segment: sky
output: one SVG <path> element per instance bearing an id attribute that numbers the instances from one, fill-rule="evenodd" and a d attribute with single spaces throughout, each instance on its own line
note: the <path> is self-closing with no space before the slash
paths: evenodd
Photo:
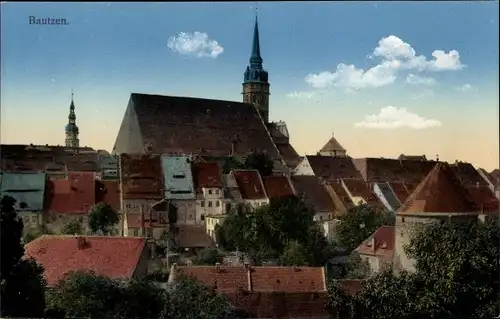
<path id="1" fill-rule="evenodd" d="M 396 157 L 401 154 L 418 155 L 449 161 L 461 160 L 489 170 L 499 167 L 499 2 L 355 2 L 127 3 L 1 3 L 1 143 L 62 145 L 73 89 L 81 145 L 111 151 L 131 92 L 141 93 L 199 97 L 241 101 L 243 75 L 250 55 L 255 15 L 258 14 L 261 52 L 271 85 L 270 120 L 287 122 L 292 144 L 301 155 L 314 154 L 334 135 L 352 157 Z M 66 25 L 30 25 L 30 16 L 37 18 L 66 18 Z"/>

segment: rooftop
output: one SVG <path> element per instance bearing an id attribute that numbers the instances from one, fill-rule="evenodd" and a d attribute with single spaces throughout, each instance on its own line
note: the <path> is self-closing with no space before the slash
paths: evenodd
<path id="1" fill-rule="evenodd" d="M 355 252 L 362 255 L 376 256 L 381 257 L 387 260 L 392 260 L 395 248 L 395 226 L 382 226 L 373 233 L 373 234 L 356 248 Z"/>
<path id="2" fill-rule="evenodd" d="M 265 176 L 263 180 L 266 193 L 269 199 L 276 198 L 294 196 L 295 194 L 290 182 L 289 178 L 285 176 Z"/>
<path id="3" fill-rule="evenodd" d="M 243 200 L 252 200 L 265 199 L 267 198 L 261 177 L 259 171 L 255 170 L 234 170 L 230 173 L 235 179 L 241 194 Z"/>
<path id="4" fill-rule="evenodd" d="M 96 188 L 95 173 L 91 172 L 69 172 L 67 179 L 53 179 L 48 182 L 47 203 L 47 210 L 52 213 L 71 214 L 87 214 L 91 208 L 96 202 Z"/>
<path id="5" fill-rule="evenodd" d="M 45 268 L 44 274 L 47 280 L 49 286 L 53 286 L 60 280 L 64 278 L 68 272 L 73 271 L 87 270 L 96 272 L 97 274 L 107 276 L 114 279 L 130 279 L 133 275 L 138 264 L 146 243 L 144 238 L 124 237 L 77 236 L 44 235 L 25 245 L 25 257 L 32 257 Z"/>

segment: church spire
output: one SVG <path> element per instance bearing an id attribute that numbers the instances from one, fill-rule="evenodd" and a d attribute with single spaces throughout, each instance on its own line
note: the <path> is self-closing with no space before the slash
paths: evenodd
<path id="1" fill-rule="evenodd" d="M 260 53 L 260 43 L 259 38 L 258 21 L 257 14 L 255 17 L 254 33 L 253 35 L 252 50 L 250 59 L 250 63 L 252 67 L 257 68 L 262 68 L 262 64 L 263 60 Z"/>
<path id="2" fill-rule="evenodd" d="M 65 128 L 65 137 L 66 135 L 65 143 L 66 147 L 70 147 L 75 148 L 79 147 L 79 138 L 78 140 L 79 133 L 79 129 L 77 125 L 76 124 L 76 117 L 75 110 L 74 97 L 73 90 L 71 94 L 71 98 L 70 109 L 68 119 L 68 123 Z"/>

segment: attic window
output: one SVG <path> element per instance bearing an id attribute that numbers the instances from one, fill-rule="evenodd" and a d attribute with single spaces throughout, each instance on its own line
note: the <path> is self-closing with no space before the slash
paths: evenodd
<path id="1" fill-rule="evenodd" d="M 173 177 L 175 179 L 184 179 L 185 177 L 185 175 L 181 173 L 182 174 L 174 174 Z"/>

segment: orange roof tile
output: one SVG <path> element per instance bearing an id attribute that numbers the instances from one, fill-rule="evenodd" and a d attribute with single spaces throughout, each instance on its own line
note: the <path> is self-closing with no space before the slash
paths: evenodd
<path id="1" fill-rule="evenodd" d="M 469 193 L 461 184 L 457 176 L 449 164 L 439 161 L 427 176 L 417 187 L 398 211 L 397 214 L 428 213 L 466 213 L 477 212 L 478 209 L 472 201 Z"/>
<path id="2" fill-rule="evenodd" d="M 230 172 L 230 173 L 235 179 L 243 199 L 247 200 L 266 199 L 266 195 L 260 174 L 257 170 L 234 170 Z"/>
<path id="3" fill-rule="evenodd" d="M 87 270 L 96 272 L 97 274 L 107 276 L 114 279 L 128 279 L 132 277 L 141 257 L 146 245 L 145 238 L 121 237 L 77 236 L 66 236 L 44 235 L 25 245 L 25 257 L 32 257 L 45 268 L 44 274 L 47 280 L 49 287 L 55 285 L 59 280 L 63 279 L 68 272 L 72 271 Z"/>
<path id="4" fill-rule="evenodd" d="M 95 172 L 68 172 L 68 179 L 56 179 L 48 181 L 47 204 L 47 209 L 49 213 L 68 214 L 86 214 L 95 203 L 96 202 L 95 177 Z"/>
<path id="5" fill-rule="evenodd" d="M 288 293 L 260 292 L 247 292 L 239 291 L 237 292 L 225 292 L 223 293 L 228 299 L 231 304 L 237 311 L 241 311 L 250 318 L 273 318 L 328 319 L 330 316 L 326 307 L 328 298 L 327 293 L 312 293 L 308 292 Z"/>
<path id="6" fill-rule="evenodd" d="M 251 271 L 251 290 L 260 292 L 267 291 L 292 292 L 325 292 L 325 284 L 324 269 L 321 267 L 268 267 L 262 266 L 260 267 L 250 267 Z"/>
<path id="7" fill-rule="evenodd" d="M 168 216 L 163 212 L 149 212 L 144 214 L 144 223 L 142 223 L 142 218 L 140 213 L 127 213 L 127 228 L 141 228 L 141 226 L 145 228 L 165 228 L 169 226 L 168 220 Z"/>
<path id="8" fill-rule="evenodd" d="M 295 196 L 294 191 L 290 183 L 290 180 L 285 176 L 267 176 L 263 178 L 264 185 L 268 198 L 272 199 L 273 198 L 278 198 L 282 197 Z"/>
<path id="9" fill-rule="evenodd" d="M 191 165 L 194 185 L 196 189 L 197 193 L 201 193 L 203 188 L 223 188 L 222 175 L 222 170 L 218 162 L 193 162 Z"/>
<path id="10" fill-rule="evenodd" d="M 221 265 L 217 267 L 215 266 L 177 266 L 180 275 L 191 276 L 203 283 L 205 286 L 213 288 L 219 291 L 235 291 L 239 289 L 248 290 L 248 280 L 247 273 L 244 267 L 223 266 Z"/>
<path id="11" fill-rule="evenodd" d="M 358 254 L 364 255 L 375 256 L 381 257 L 387 260 L 392 260 L 395 248 L 395 226 L 387 226 L 385 225 L 376 230 L 371 236 L 358 246 L 355 250 Z"/>
<path id="12" fill-rule="evenodd" d="M 120 212 L 121 200 L 120 185 L 119 181 L 112 180 L 108 181 L 96 181 L 96 203 L 102 202 L 111 206 L 116 212 Z"/>

